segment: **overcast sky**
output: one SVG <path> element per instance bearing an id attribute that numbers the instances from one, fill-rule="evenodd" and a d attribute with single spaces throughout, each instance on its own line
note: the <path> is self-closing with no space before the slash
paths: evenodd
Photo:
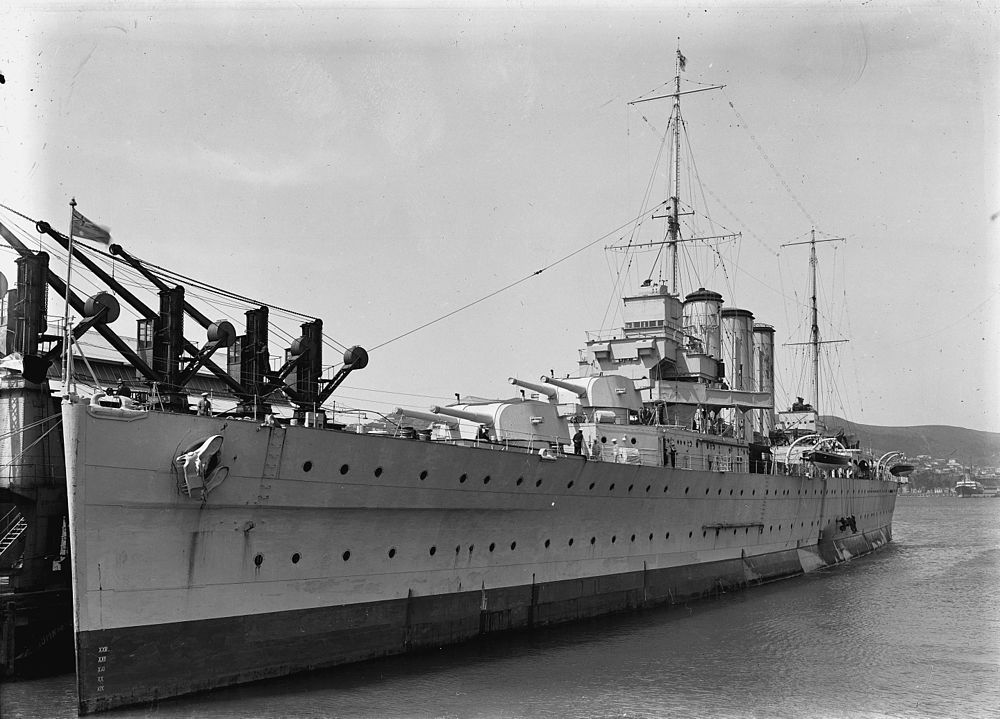
<path id="1" fill-rule="evenodd" d="M 697 173 L 687 198 L 715 221 L 703 229 L 743 234 L 684 262 L 683 292 L 705 285 L 775 328 L 777 344 L 806 340 L 807 249 L 780 245 L 817 236 L 847 238 L 820 248 L 824 338 L 851 340 L 831 346 L 823 411 L 878 425 L 947 424 L 1000 432 L 1000 193 L 998 189 L 998 16 L 991 3 L 605 3 L 447 4 L 430 3 L 166 4 L 22 4 L 0 9 L 0 202 L 67 231 L 70 198 L 133 254 L 237 292 L 324 319 L 326 332 L 340 343 L 374 348 L 368 368 L 351 376 L 338 393 L 338 406 L 366 406 L 385 413 L 398 404 L 421 408 L 461 395 L 510 396 L 507 377 L 574 372 L 586 331 L 614 327 L 620 255 L 604 251 L 640 209 L 670 107 L 667 102 L 626 105 L 672 80 L 678 37 L 687 60 L 686 81 L 727 86 L 684 98 L 684 114 Z M 782 346 L 777 365 L 780 406 L 804 391 L 801 350 Z M 573 254 L 545 272 L 439 323 L 387 344 L 383 343 Z M 630 288 L 647 273 L 652 255 L 638 256 L 624 285 Z M 209 316 L 231 315 L 242 332 L 242 311 L 205 309 Z M 13 277 L 13 255 L 2 252 L 0 270 Z M 649 204 L 665 194 L 658 178 Z"/>

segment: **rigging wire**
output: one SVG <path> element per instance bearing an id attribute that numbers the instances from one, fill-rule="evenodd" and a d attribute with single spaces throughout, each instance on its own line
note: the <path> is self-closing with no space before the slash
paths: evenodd
<path id="1" fill-rule="evenodd" d="M 799 200 L 769 157 L 753 132 L 745 119 L 737 109 L 732 99 L 723 87 L 721 91 L 726 99 L 728 104 L 738 119 L 738 123 L 748 134 L 753 144 L 761 156 L 768 165 L 786 192 L 809 222 L 812 227 L 816 227 L 818 224 L 812 217 Z"/>
<path id="2" fill-rule="evenodd" d="M 381 343 L 367 351 L 371 353 L 394 342 L 404 338 L 448 318 L 537 276 L 543 272 L 564 262 L 631 225 L 663 204 L 659 202 L 657 205 L 642 212 L 634 218 L 562 257 L 523 277 L 449 312 L 408 331 Z"/>
<path id="3" fill-rule="evenodd" d="M 51 427 L 44 432 L 30 444 L 22 448 L 21 452 L 13 456 L 10 461 L 3 465 L 0 465 L 0 469 L 7 469 L 13 466 L 17 461 L 21 459 L 26 452 L 42 441 L 45 437 L 56 429 L 61 426 L 62 422 L 61 416 L 58 421 Z"/>

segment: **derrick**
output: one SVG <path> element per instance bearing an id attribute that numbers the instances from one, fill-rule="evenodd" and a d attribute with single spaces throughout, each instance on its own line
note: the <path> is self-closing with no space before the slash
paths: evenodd
<path id="1" fill-rule="evenodd" d="M 44 285 L 51 287 L 83 319 L 71 329 L 74 341 L 93 329 L 134 369 L 139 380 L 148 385 L 156 408 L 177 412 L 188 412 L 192 381 L 207 370 L 238 402 L 231 414 L 260 417 L 270 414 L 273 397 L 279 392 L 293 404 L 296 419 L 304 420 L 307 412 L 316 413 L 350 372 L 367 366 L 368 356 L 362 347 L 351 347 L 345 352 L 344 363 L 331 379 L 323 379 L 323 322 L 317 318 L 301 324 L 301 335 L 287 347 L 284 362 L 277 370 L 272 369 L 269 351 L 269 309 L 263 305 L 246 311 L 246 330 L 241 336 L 227 319 L 212 319 L 188 301 L 184 285 L 168 283 L 161 274 L 117 244 L 109 246 L 110 257 L 131 267 L 149 283 L 148 289 L 158 296 L 158 307 L 151 307 L 46 221 L 36 221 L 35 227 L 72 254 L 73 261 L 110 289 L 83 300 L 48 265 L 48 254 L 30 250 L 0 222 L 0 237 L 20 255 L 21 261 L 37 267 L 35 284 L 24 285 L 35 294 L 17 305 L 17 331 L 23 335 L 17 346 L 23 348 L 25 377 L 40 383 L 64 350 L 64 338 L 45 334 Z M 134 348 L 109 326 L 119 317 L 118 296 L 138 314 Z M 185 322 L 188 318 L 204 331 L 204 339 L 197 343 L 185 333 Z"/>

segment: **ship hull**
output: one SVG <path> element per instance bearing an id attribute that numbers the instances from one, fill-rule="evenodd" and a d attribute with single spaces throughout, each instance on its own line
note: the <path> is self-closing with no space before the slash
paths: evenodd
<path id="1" fill-rule="evenodd" d="M 959 487 L 955 490 L 957 496 L 961 498 L 969 498 L 985 496 L 985 490 L 982 488 Z"/>
<path id="2" fill-rule="evenodd" d="M 685 470 L 595 462 L 572 456 L 548 462 L 537 455 L 298 427 L 279 428 L 160 413 L 130 413 L 69 404 L 64 409 L 71 532 L 74 543 L 74 602 L 80 711 L 87 713 L 206 689 L 466 640 L 476 636 L 691 600 L 802 573 L 870 552 L 890 541 L 895 482 Z M 181 491 L 173 460 L 180 449 L 206 436 L 221 436 L 229 476 L 202 501 Z M 856 518 L 856 530 L 840 528 L 847 517 Z"/>

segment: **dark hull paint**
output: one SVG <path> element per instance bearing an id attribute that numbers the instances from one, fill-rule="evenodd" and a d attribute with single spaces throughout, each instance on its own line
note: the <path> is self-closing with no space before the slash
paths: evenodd
<path id="1" fill-rule="evenodd" d="M 801 551 L 828 565 L 868 553 L 892 540 L 890 527 L 821 540 L 818 546 L 741 559 L 531 585 L 284 612 L 86 632 L 77 635 L 79 710 L 83 714 L 204 690 L 463 641 L 479 635 L 535 627 L 666 604 L 686 602 L 804 573 Z"/>

